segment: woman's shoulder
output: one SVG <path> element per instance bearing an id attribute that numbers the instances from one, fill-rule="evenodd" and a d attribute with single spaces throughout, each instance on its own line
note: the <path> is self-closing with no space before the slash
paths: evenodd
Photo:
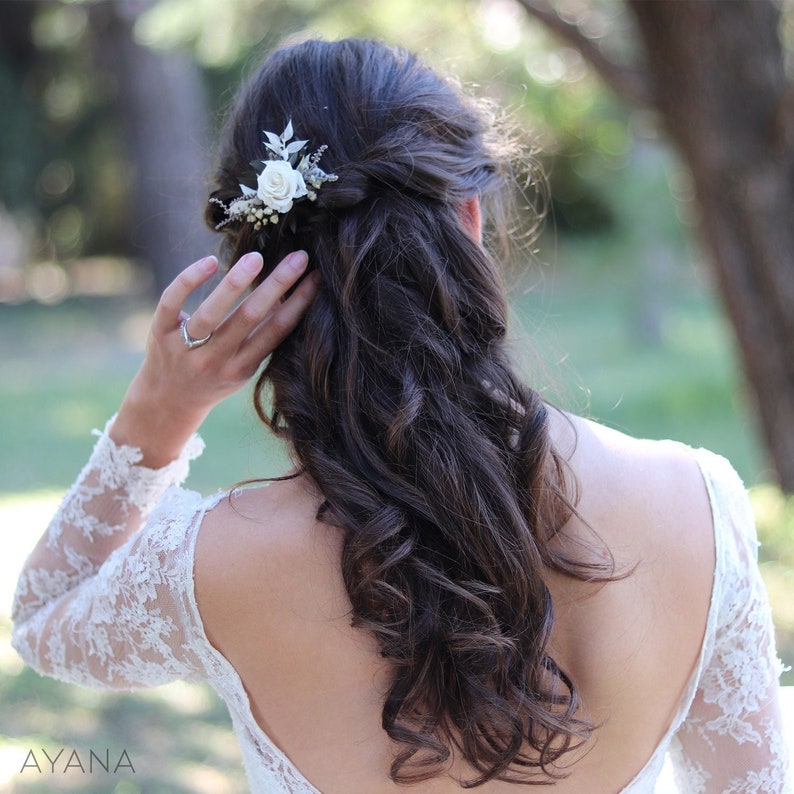
<path id="1" fill-rule="evenodd" d="M 244 618 L 248 610 L 259 610 L 259 619 L 266 624 L 271 606 L 277 613 L 288 601 L 297 608 L 310 589 L 305 585 L 312 580 L 317 583 L 329 566 L 338 536 L 332 528 L 317 521 L 316 515 L 321 500 L 303 476 L 235 490 L 204 514 L 198 534 L 194 558 L 196 594 L 200 609 L 214 615 L 214 623 Z"/>
<path id="2" fill-rule="evenodd" d="M 203 517 L 201 532 L 205 543 L 213 546 L 216 554 L 221 555 L 250 551 L 257 548 L 275 552 L 278 547 L 285 552 L 291 547 L 295 548 L 305 539 L 308 529 L 314 526 L 317 512 L 322 500 L 305 476 L 288 475 L 283 478 L 255 483 L 233 489 L 214 502 Z"/>
<path id="3" fill-rule="evenodd" d="M 711 500 L 704 469 L 707 454 L 679 442 L 639 439 L 592 421 L 572 415 L 557 413 L 552 421 L 552 435 L 557 449 L 566 461 L 577 484 L 579 495 L 578 509 L 587 522 L 600 527 L 628 543 L 632 537 L 645 544 L 673 543 L 685 540 L 688 544 L 699 538 L 707 547 L 713 543 L 713 526 Z"/>
<path id="4" fill-rule="evenodd" d="M 645 614 L 654 614 L 654 629 L 671 637 L 688 626 L 693 644 L 699 642 L 713 587 L 716 557 L 715 528 L 710 497 L 697 452 L 681 443 L 638 439 L 579 417 L 557 416 L 552 433 L 576 483 L 578 491 L 577 511 L 568 528 L 580 542 L 590 547 L 602 544 L 610 551 L 617 575 L 630 574 L 623 585 L 609 588 L 611 598 L 626 601 L 620 608 L 632 611 L 645 603 Z"/>

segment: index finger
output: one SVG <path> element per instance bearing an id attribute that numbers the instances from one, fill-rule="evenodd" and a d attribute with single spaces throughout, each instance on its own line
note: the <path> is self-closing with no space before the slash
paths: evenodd
<path id="1" fill-rule="evenodd" d="M 218 262 L 215 256 L 207 256 L 193 263 L 183 270 L 163 292 L 154 313 L 152 328 L 152 332 L 166 332 L 172 330 L 179 320 L 179 314 L 185 302 L 192 292 L 211 278 L 218 268 Z"/>

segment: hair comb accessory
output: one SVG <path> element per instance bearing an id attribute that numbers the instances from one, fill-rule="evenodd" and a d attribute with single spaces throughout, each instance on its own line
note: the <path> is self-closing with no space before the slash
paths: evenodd
<path id="1" fill-rule="evenodd" d="M 311 156 L 305 153 L 308 141 L 298 140 L 290 142 L 294 136 L 291 119 L 280 136 L 263 130 L 267 140 L 263 143 L 269 151 L 269 159 L 252 161 L 251 165 L 254 170 L 250 185 L 240 183 L 242 195 L 228 204 L 212 196 L 209 201 L 219 205 L 228 217 L 215 226 L 217 230 L 232 222 L 241 221 L 252 223 L 255 230 L 260 230 L 268 223 L 276 224 L 280 217 L 291 210 L 294 202 L 306 199 L 310 201 L 316 200 L 317 192 L 325 182 L 336 181 L 338 175 L 325 173 L 317 164 L 328 146 L 322 145 Z"/>

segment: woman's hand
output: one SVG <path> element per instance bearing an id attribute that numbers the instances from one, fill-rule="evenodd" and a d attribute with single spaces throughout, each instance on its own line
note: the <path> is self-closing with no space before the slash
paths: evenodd
<path id="1" fill-rule="evenodd" d="M 174 459 L 214 406 L 244 386 L 257 371 L 262 362 L 295 327 L 318 290 L 316 274 L 310 274 L 285 301 L 284 296 L 305 271 L 309 259 L 304 252 L 295 252 L 286 257 L 263 282 L 234 307 L 263 268 L 262 257 L 257 252 L 244 255 L 189 318 L 181 309 L 189 295 L 215 274 L 218 264 L 214 257 L 205 258 L 186 268 L 164 292 L 155 311 L 143 364 L 131 384 L 109 434 L 115 442 L 141 448 L 144 465 L 155 469 Z M 187 341 L 201 339 L 211 334 L 209 342 L 190 348 Z M 187 320 L 185 337 L 180 326 Z"/>

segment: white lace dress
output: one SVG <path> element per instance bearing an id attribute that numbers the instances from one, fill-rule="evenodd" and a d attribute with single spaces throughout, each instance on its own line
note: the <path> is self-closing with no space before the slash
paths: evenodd
<path id="1" fill-rule="evenodd" d="M 203 629 L 194 597 L 193 564 L 195 541 L 204 514 L 224 496 L 205 497 L 176 487 L 187 475 L 189 460 L 199 455 L 204 445 L 194 437 L 178 460 L 156 471 L 135 464 L 142 459 L 138 449 L 117 446 L 103 433 L 90 459 L 60 507 L 42 542 L 28 559 L 20 577 L 14 601 L 14 646 L 25 660 L 40 673 L 90 687 L 123 690 L 152 686 L 179 679 L 209 682 L 228 705 L 253 793 L 320 794 L 256 724 L 241 680 L 229 662 L 211 646 Z M 781 794 L 788 791 L 788 764 L 777 700 L 778 677 L 781 667 L 776 655 L 770 610 L 757 566 L 754 524 L 743 485 L 726 460 L 702 450 L 694 452 L 707 484 L 712 507 L 717 554 L 712 599 L 700 662 L 667 735 L 637 777 L 623 790 L 623 794 L 651 794 L 669 751 L 681 793 Z"/>

